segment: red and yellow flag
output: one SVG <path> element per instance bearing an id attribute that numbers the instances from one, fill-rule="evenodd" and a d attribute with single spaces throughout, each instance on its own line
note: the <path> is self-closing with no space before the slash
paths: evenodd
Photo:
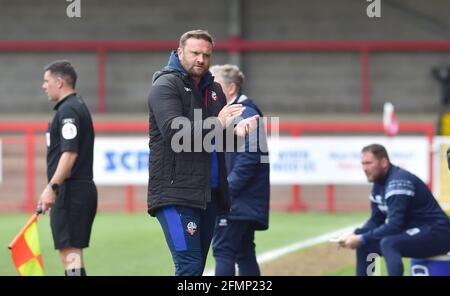
<path id="1" fill-rule="evenodd" d="M 41 276 L 45 275 L 40 246 L 37 224 L 38 216 L 34 214 L 10 244 L 8 247 L 11 251 L 14 264 L 20 275 L 25 276 Z"/>

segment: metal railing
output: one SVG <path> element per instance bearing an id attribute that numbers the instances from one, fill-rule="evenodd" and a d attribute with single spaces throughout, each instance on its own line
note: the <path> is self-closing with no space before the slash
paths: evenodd
<path id="1" fill-rule="evenodd" d="M 350 40 L 326 41 L 289 40 L 285 41 L 269 40 L 270 41 L 247 40 L 237 37 L 231 37 L 227 39 L 215 41 L 215 49 L 219 51 L 225 51 L 231 54 L 246 52 L 343 52 L 358 52 L 360 57 L 361 113 L 370 113 L 370 54 L 374 52 L 403 52 L 420 51 L 424 52 L 437 51 L 450 51 L 450 41 L 433 41 L 425 40 L 403 41 L 380 40 L 374 41 L 363 40 L 359 41 Z M 133 51 L 168 51 L 174 49 L 178 46 L 177 41 L 172 40 L 126 41 L 115 40 L 109 41 L 81 40 L 77 41 L 0 41 L 0 52 L 49 52 L 53 51 L 76 52 L 97 52 L 97 84 L 98 112 L 102 113 L 106 112 L 106 83 L 105 72 L 108 52 Z"/>

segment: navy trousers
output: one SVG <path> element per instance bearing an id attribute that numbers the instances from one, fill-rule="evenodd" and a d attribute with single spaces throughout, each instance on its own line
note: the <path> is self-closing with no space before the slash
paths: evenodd
<path id="1" fill-rule="evenodd" d="M 388 274 L 392 276 L 402 276 L 404 271 L 402 257 L 417 258 L 423 258 L 445 254 L 450 251 L 450 228 L 442 226 L 423 226 L 423 227 L 408 229 L 399 234 L 385 237 L 379 241 L 370 242 L 360 246 L 356 252 L 357 262 L 356 271 L 356 275 L 361 276 L 373 275 L 374 257 L 381 256 L 385 258 Z"/>
<path id="2" fill-rule="evenodd" d="M 170 250 L 175 267 L 175 275 L 180 276 L 201 276 L 203 273 L 210 244 L 212 239 L 217 212 L 216 202 L 210 202 L 205 210 L 195 208 L 179 206 L 170 206 L 161 208 L 155 212 L 157 218 L 163 230 L 167 244 Z"/>
<path id="3" fill-rule="evenodd" d="M 251 221 L 237 220 L 232 220 L 225 217 L 221 217 L 217 219 L 213 242 L 213 254 L 216 262 L 215 275 L 220 276 L 235 276 L 235 264 L 237 263 L 239 270 L 239 275 L 244 276 L 259 276 L 260 272 L 256 257 L 254 239 L 255 230 Z"/>

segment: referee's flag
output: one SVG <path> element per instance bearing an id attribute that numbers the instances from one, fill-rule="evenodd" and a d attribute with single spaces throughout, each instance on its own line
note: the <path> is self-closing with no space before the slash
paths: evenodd
<path id="1" fill-rule="evenodd" d="M 9 245 L 8 247 L 11 251 L 13 262 L 20 275 L 25 276 L 40 276 L 45 275 L 42 258 L 37 225 L 38 215 L 34 214 L 25 225 Z"/>

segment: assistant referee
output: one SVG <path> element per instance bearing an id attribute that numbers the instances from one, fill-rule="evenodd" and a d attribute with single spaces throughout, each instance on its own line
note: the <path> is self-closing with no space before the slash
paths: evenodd
<path id="1" fill-rule="evenodd" d="M 97 208 L 97 190 L 93 178 L 93 159 L 94 131 L 90 113 L 82 98 L 75 93 L 77 73 L 69 61 L 55 61 L 44 68 L 44 75 L 42 88 L 46 91 L 49 100 L 57 104 L 53 107 L 56 112 L 50 124 L 46 135 L 47 141 L 47 172 L 48 184 L 41 194 L 39 203 L 44 215 L 51 207 L 50 220 L 55 249 L 59 250 L 61 260 L 65 268 L 65 275 L 82 276 L 86 275 L 83 258 L 83 249 L 89 245 L 91 231 Z"/>

